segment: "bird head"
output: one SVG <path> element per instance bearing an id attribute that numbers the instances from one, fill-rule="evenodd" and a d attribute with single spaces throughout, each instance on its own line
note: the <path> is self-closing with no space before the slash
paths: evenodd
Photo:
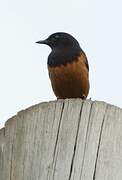
<path id="1" fill-rule="evenodd" d="M 46 39 L 44 40 L 38 41 L 35 43 L 44 44 L 45 44 L 51 47 L 52 51 L 54 49 L 64 49 L 70 47 L 75 47 L 73 48 L 78 47 L 78 48 L 80 47 L 78 42 L 74 37 L 67 33 L 62 32 L 58 32 L 56 33 L 55 33 L 51 35 Z"/>

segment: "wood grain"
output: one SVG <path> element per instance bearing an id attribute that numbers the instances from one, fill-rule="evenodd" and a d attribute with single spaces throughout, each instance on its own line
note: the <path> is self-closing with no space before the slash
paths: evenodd
<path id="1" fill-rule="evenodd" d="M 0 180 L 121 180 L 122 178 L 122 110 L 112 105 L 102 102 L 95 101 L 95 102 L 89 100 L 83 101 L 80 99 L 67 99 L 65 100 L 60 100 L 47 103 L 42 103 L 29 108 L 20 112 L 15 116 L 7 121 L 4 128 L 0 130 Z"/>

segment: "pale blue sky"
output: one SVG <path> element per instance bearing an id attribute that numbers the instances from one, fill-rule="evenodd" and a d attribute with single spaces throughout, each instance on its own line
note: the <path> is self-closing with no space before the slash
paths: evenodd
<path id="1" fill-rule="evenodd" d="M 50 51 L 49 47 L 36 45 L 35 41 L 46 38 L 48 36 L 53 32 L 62 31 L 70 33 L 80 42 L 81 46 L 87 55 L 90 67 L 90 81 L 91 87 L 89 95 L 94 100 L 101 100 L 122 107 L 122 85 L 121 81 L 122 75 L 122 19 L 121 21 L 122 13 L 122 2 L 119 0 L 104 0 L 100 1 L 96 0 L 63 0 L 59 1 L 55 0 L 46 0 L 42 1 L 38 0 L 23 0 L 19 1 L 15 0 L 5 0 L 0 2 L 0 64 L 0 126 L 1 128 L 3 126 L 5 121 L 19 111 L 35 104 L 45 101 L 55 100 L 48 76 L 47 67 L 47 57 Z"/>

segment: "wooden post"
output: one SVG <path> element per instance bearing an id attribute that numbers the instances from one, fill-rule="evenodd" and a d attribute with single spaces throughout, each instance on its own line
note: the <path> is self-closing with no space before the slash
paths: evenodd
<path id="1" fill-rule="evenodd" d="M 7 121 L 4 128 L 0 130 L 0 180 L 122 180 L 122 109 L 116 107 L 103 102 L 93 102 L 89 100 L 83 101 L 80 99 L 69 99 L 64 100 L 60 100 L 52 102 L 39 104 L 20 112 L 14 117 Z"/>

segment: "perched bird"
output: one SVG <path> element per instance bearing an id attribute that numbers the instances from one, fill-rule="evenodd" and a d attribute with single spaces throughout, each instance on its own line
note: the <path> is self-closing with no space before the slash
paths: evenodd
<path id="1" fill-rule="evenodd" d="M 45 44 L 51 47 L 51 52 L 48 57 L 48 67 L 49 75 L 54 93 L 58 99 L 73 98 L 79 98 L 86 99 L 87 96 L 89 91 L 89 67 L 86 55 L 85 54 L 81 48 L 77 40 L 71 35 L 67 33 L 62 32 L 58 32 L 51 35 L 45 40 L 39 41 L 35 43 L 44 44 Z"/>

